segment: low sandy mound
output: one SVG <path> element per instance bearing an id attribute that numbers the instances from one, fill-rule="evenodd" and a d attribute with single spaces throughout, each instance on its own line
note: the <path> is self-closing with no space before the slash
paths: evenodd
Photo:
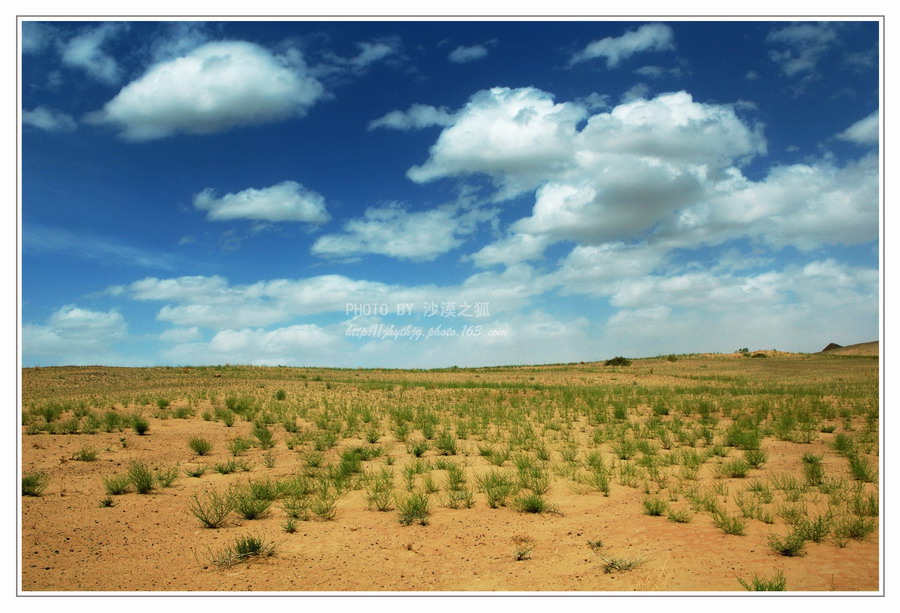
<path id="1" fill-rule="evenodd" d="M 870 356 L 879 356 L 879 341 L 869 342 L 834 348 L 830 348 L 833 343 L 820 353 L 826 353 L 829 355 L 847 355 Z"/>

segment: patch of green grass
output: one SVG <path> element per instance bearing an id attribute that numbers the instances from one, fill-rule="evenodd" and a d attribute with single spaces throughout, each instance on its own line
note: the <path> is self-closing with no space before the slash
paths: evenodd
<path id="1" fill-rule="evenodd" d="M 423 491 L 416 490 L 404 495 L 397 496 L 395 502 L 399 517 L 398 520 L 402 525 L 410 525 L 416 523 L 424 526 L 428 524 L 428 519 L 430 512 L 430 500 L 428 494 Z"/>
<path id="2" fill-rule="evenodd" d="M 519 512 L 538 514 L 548 512 L 557 512 L 556 507 L 548 502 L 543 495 L 533 492 L 520 495 L 512 501 L 512 507 Z"/>
<path id="3" fill-rule="evenodd" d="M 179 473 L 179 466 L 176 465 L 171 467 L 158 469 L 155 473 L 156 480 L 160 487 L 165 488 L 171 487 Z"/>
<path id="4" fill-rule="evenodd" d="M 476 480 L 479 489 L 486 494 L 488 505 L 492 508 L 497 508 L 501 506 L 506 506 L 508 498 L 518 490 L 518 486 L 509 473 L 501 470 L 493 470 L 479 476 Z"/>
<path id="5" fill-rule="evenodd" d="M 138 415 L 132 416 L 131 424 L 134 431 L 139 435 L 145 435 L 149 431 L 150 425 L 146 419 Z"/>
<path id="6" fill-rule="evenodd" d="M 188 447 L 199 456 L 206 456 L 212 449 L 213 445 L 209 440 L 199 437 L 191 437 L 188 441 Z"/>
<path id="7" fill-rule="evenodd" d="M 217 529 L 223 526 L 226 522 L 233 509 L 233 502 L 231 492 L 221 493 L 214 490 L 206 490 L 202 495 L 194 494 L 189 508 L 191 512 L 201 523 L 205 527 L 213 529 Z"/>
<path id="8" fill-rule="evenodd" d="M 256 497 L 249 487 L 245 487 L 234 491 L 231 496 L 232 502 L 232 507 L 237 514 L 244 519 L 253 520 L 262 518 L 267 512 L 272 503 L 272 499 L 261 499 Z"/>
<path id="9" fill-rule="evenodd" d="M 130 476 L 126 474 L 127 475 L 114 475 L 103 479 L 106 492 L 111 495 L 121 495 L 128 491 L 131 484 L 131 480 Z"/>
<path id="10" fill-rule="evenodd" d="M 745 534 L 746 523 L 741 517 L 735 516 L 730 516 L 724 511 L 720 511 L 712 515 L 715 526 L 722 530 L 725 534 L 741 536 Z"/>
<path id="11" fill-rule="evenodd" d="M 650 498 L 643 499 L 644 514 L 651 516 L 662 516 L 667 512 L 668 505 L 665 501 L 658 497 L 654 497 Z"/>
<path id="12" fill-rule="evenodd" d="M 873 483 L 877 481 L 877 474 L 875 469 L 869 461 L 859 455 L 851 455 L 848 459 L 851 473 L 854 479 L 864 482 Z"/>
<path id="13" fill-rule="evenodd" d="M 692 520 L 692 515 L 688 509 L 670 509 L 667 514 L 667 518 L 671 521 L 677 523 L 688 523 Z"/>
<path id="14" fill-rule="evenodd" d="M 606 556 L 601 556 L 600 557 L 604 564 L 603 568 L 604 572 L 608 574 L 614 572 L 624 572 L 632 570 L 644 562 L 642 558 L 629 558 Z"/>
<path id="15" fill-rule="evenodd" d="M 37 497 L 42 495 L 48 486 L 49 480 L 48 476 L 42 472 L 37 472 L 23 475 L 22 480 L 22 495 L 27 496 Z"/>
<path id="16" fill-rule="evenodd" d="M 147 494 L 154 489 L 154 476 L 150 469 L 144 464 L 136 461 L 132 461 L 129 466 L 128 475 L 131 483 L 139 494 Z"/>
<path id="17" fill-rule="evenodd" d="M 785 591 L 787 582 L 786 578 L 783 572 L 778 570 L 772 578 L 759 577 L 755 574 L 749 583 L 738 577 L 739 583 L 748 591 Z"/>
<path id="18" fill-rule="evenodd" d="M 770 535 L 768 539 L 768 544 L 774 551 L 780 555 L 788 557 L 798 557 L 805 554 L 805 540 L 800 532 L 795 530 L 785 536 Z"/>
<path id="19" fill-rule="evenodd" d="M 97 449 L 91 446 L 84 446 L 73 454 L 73 459 L 79 461 L 83 461 L 87 462 L 96 461 L 98 457 L 98 453 Z"/>
<path id="20" fill-rule="evenodd" d="M 190 477 L 197 478 L 201 477 L 205 473 L 207 469 L 207 465 L 199 465 L 197 466 L 190 466 L 185 468 L 184 471 L 185 475 Z"/>
<path id="21" fill-rule="evenodd" d="M 274 543 L 268 542 L 257 536 L 251 536 L 238 537 L 233 543 L 224 549 L 217 553 L 211 554 L 210 559 L 213 565 L 219 569 L 225 569 L 230 568 L 239 563 L 251 560 L 255 558 L 270 557 L 275 555 L 276 547 Z"/>

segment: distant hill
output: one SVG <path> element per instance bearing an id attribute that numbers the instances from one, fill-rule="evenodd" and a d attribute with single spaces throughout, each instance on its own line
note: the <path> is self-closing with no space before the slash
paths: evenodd
<path id="1" fill-rule="evenodd" d="M 875 341 L 845 346 L 841 346 L 831 342 L 821 353 L 831 355 L 848 355 L 871 356 L 879 356 L 879 341 Z"/>

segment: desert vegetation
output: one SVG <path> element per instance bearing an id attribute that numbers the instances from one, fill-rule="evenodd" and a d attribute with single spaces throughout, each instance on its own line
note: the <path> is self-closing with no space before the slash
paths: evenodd
<path id="1" fill-rule="evenodd" d="M 23 374 L 22 439 L 23 587 L 28 590 L 570 590 L 606 591 L 699 590 L 878 590 L 879 466 L 878 360 L 863 356 L 805 355 L 739 352 L 733 355 L 686 355 L 566 365 L 419 371 L 315 369 L 237 366 L 132 369 L 87 367 L 24 369 Z"/>

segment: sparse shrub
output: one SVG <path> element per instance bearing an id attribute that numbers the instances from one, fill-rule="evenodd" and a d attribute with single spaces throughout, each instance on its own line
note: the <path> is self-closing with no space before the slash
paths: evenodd
<path id="1" fill-rule="evenodd" d="M 230 474 L 237 471 L 239 467 L 236 461 L 232 459 L 225 462 L 218 463 L 213 466 L 214 470 L 219 473 L 225 475 Z"/>
<path id="2" fill-rule="evenodd" d="M 330 493 L 327 489 L 323 487 L 319 494 L 310 501 L 309 508 L 318 518 L 324 521 L 329 521 L 334 519 L 336 515 L 336 505 L 337 499 L 336 495 Z"/>
<path id="3" fill-rule="evenodd" d="M 605 361 L 604 364 L 606 366 L 629 366 L 632 364 L 631 360 L 620 356 L 617 356 L 613 358 Z"/>
<path id="4" fill-rule="evenodd" d="M 863 517 L 877 517 L 879 514 L 879 501 L 878 496 L 874 494 L 865 495 L 858 493 L 849 500 L 849 508 L 854 514 Z"/>
<path id="5" fill-rule="evenodd" d="M 753 578 L 749 583 L 738 577 L 739 583 L 748 591 L 785 591 L 787 582 L 784 573 L 779 569 L 772 578 L 768 578 L 760 577 L 754 574 Z"/>
<path id="6" fill-rule="evenodd" d="M 754 469 L 758 469 L 768 461 L 768 453 L 760 449 L 749 449 L 745 451 L 744 458 L 748 465 Z"/>
<path id="7" fill-rule="evenodd" d="M 737 458 L 721 464 L 718 468 L 719 475 L 723 477 L 738 478 L 745 478 L 749 472 L 750 466 L 745 460 Z"/>
<path id="8" fill-rule="evenodd" d="M 522 561 L 531 559 L 531 554 L 534 548 L 534 542 L 531 537 L 523 535 L 517 535 L 512 538 L 514 546 L 514 559 L 517 561 Z"/>
<path id="9" fill-rule="evenodd" d="M 271 499 L 261 499 L 256 497 L 249 487 L 237 490 L 231 494 L 232 503 L 232 507 L 237 514 L 244 519 L 251 520 L 259 519 L 265 515 L 272 503 Z"/>
<path id="10" fill-rule="evenodd" d="M 22 495 L 27 496 L 39 497 L 43 494 L 47 487 L 49 480 L 47 475 L 42 472 L 37 472 L 23 475 L 22 480 Z"/>
<path id="11" fill-rule="evenodd" d="M 798 557 L 804 555 L 805 551 L 805 540 L 802 534 L 795 530 L 783 537 L 775 535 L 770 535 L 768 539 L 768 543 L 773 550 L 780 555 L 790 557 Z"/>
<path id="12" fill-rule="evenodd" d="M 275 399 L 280 401 L 284 401 L 286 398 L 286 392 L 284 389 L 280 389 L 276 391 L 275 395 Z"/>
<path id="13" fill-rule="evenodd" d="M 99 507 L 102 508 L 108 508 L 114 506 L 114 500 L 110 497 L 108 496 L 100 500 Z"/>
<path id="14" fill-rule="evenodd" d="M 75 460 L 88 462 L 97 460 L 98 455 L 98 451 L 94 447 L 90 446 L 84 446 L 76 452 L 73 456 Z"/>
<path id="15" fill-rule="evenodd" d="M 486 494 L 488 503 L 491 508 L 496 508 L 501 506 L 505 506 L 508 498 L 517 491 L 518 487 L 509 474 L 504 471 L 497 470 L 493 470 L 478 477 L 477 482 L 479 489 Z"/>
<path id="16" fill-rule="evenodd" d="M 257 444 L 260 449 L 270 449 L 275 445 L 272 431 L 265 427 L 258 427 L 253 430 L 253 435 L 257 440 Z"/>
<path id="17" fill-rule="evenodd" d="M 412 441 L 407 442 L 407 451 L 416 457 L 420 457 L 429 449 L 430 445 L 428 441 L 421 439 L 417 439 Z"/>
<path id="18" fill-rule="evenodd" d="M 428 494 L 422 491 L 417 490 L 405 495 L 398 495 L 395 502 L 399 514 L 398 521 L 403 525 L 410 525 L 416 523 L 424 526 L 428 524 L 428 517 L 430 513 L 430 500 Z"/>
<path id="19" fill-rule="evenodd" d="M 131 479 L 129 475 L 115 475 L 104 478 L 104 485 L 108 494 L 113 495 L 122 495 L 127 491 L 131 484 Z"/>
<path id="20" fill-rule="evenodd" d="M 241 437 L 237 437 L 229 441 L 228 448 L 233 457 L 237 457 L 243 454 L 251 447 L 251 442 Z"/>
<path id="21" fill-rule="evenodd" d="M 513 500 L 512 507 L 519 512 L 528 513 L 534 513 L 555 512 L 556 508 L 548 503 L 542 495 L 532 492 L 523 494 Z"/>
<path id="22" fill-rule="evenodd" d="M 444 455 L 457 455 L 457 439 L 451 433 L 444 431 L 437 438 L 435 442 L 435 447 L 439 454 Z"/>
<path id="23" fill-rule="evenodd" d="M 600 557 L 604 564 L 603 568 L 604 572 L 608 574 L 614 572 L 623 572 L 632 570 L 644 562 L 642 558 L 622 558 L 609 556 L 609 557 L 600 555 Z"/>
<path id="24" fill-rule="evenodd" d="M 688 509 L 669 509 L 667 514 L 667 518 L 671 521 L 675 523 L 688 523 L 692 520 L 692 515 Z"/>
<path id="25" fill-rule="evenodd" d="M 201 476 L 205 473 L 207 469 L 206 465 L 200 465 L 196 466 L 189 466 L 184 469 L 185 474 L 190 477 L 197 478 Z"/>
<path id="26" fill-rule="evenodd" d="M 255 558 L 275 556 L 276 547 L 274 543 L 266 542 L 262 538 L 255 536 L 245 536 L 237 539 L 230 545 L 223 550 L 215 554 L 211 554 L 210 559 L 213 565 L 220 569 L 225 569 L 230 568 L 237 564 Z"/>
<path id="27" fill-rule="evenodd" d="M 830 514 L 826 513 L 809 518 L 804 518 L 797 524 L 795 529 L 805 540 L 817 543 L 823 542 L 830 533 L 833 525 L 833 518 Z"/>
<path id="28" fill-rule="evenodd" d="M 746 522 L 741 518 L 737 516 L 730 516 L 724 511 L 720 511 L 712 515 L 714 524 L 726 534 L 733 535 L 737 535 L 741 536 L 745 534 Z"/>
<path id="29" fill-rule="evenodd" d="M 207 455 L 211 450 L 213 446 L 209 440 L 199 437 L 191 437 L 188 441 L 188 447 L 199 456 Z"/>
<path id="30" fill-rule="evenodd" d="M 154 489 L 154 476 L 150 469 L 144 464 L 136 461 L 132 461 L 129 466 L 128 475 L 131 483 L 139 494 L 147 494 Z"/>
<path id="31" fill-rule="evenodd" d="M 665 501 L 657 497 L 650 498 L 643 499 L 644 514 L 651 516 L 662 516 L 667 510 L 668 506 Z"/>
<path id="32" fill-rule="evenodd" d="M 177 477 L 179 473 L 179 465 L 172 466 L 174 467 L 158 469 L 155 474 L 156 481 L 162 488 L 166 488 L 170 487 Z"/>
<path id="33" fill-rule="evenodd" d="M 138 435 L 144 435 L 148 432 L 150 427 L 149 423 L 146 419 L 139 415 L 135 415 L 132 419 L 132 427 Z"/>
<path id="34" fill-rule="evenodd" d="M 190 507 L 190 511 L 201 523 L 204 527 L 215 529 L 222 527 L 226 522 L 233 509 L 233 503 L 231 493 L 221 493 L 215 490 L 206 490 L 202 496 L 194 493 Z"/>
<path id="35" fill-rule="evenodd" d="M 833 529 L 833 535 L 836 541 L 840 544 L 848 539 L 863 540 L 877 529 L 877 522 L 876 518 L 854 516 L 850 517 L 844 517 L 836 520 Z"/>
<path id="36" fill-rule="evenodd" d="M 864 458 L 858 455 L 853 455 L 849 457 L 849 465 L 851 473 L 854 479 L 864 482 L 872 483 L 877 481 L 877 475 L 875 470 L 871 463 Z"/>

